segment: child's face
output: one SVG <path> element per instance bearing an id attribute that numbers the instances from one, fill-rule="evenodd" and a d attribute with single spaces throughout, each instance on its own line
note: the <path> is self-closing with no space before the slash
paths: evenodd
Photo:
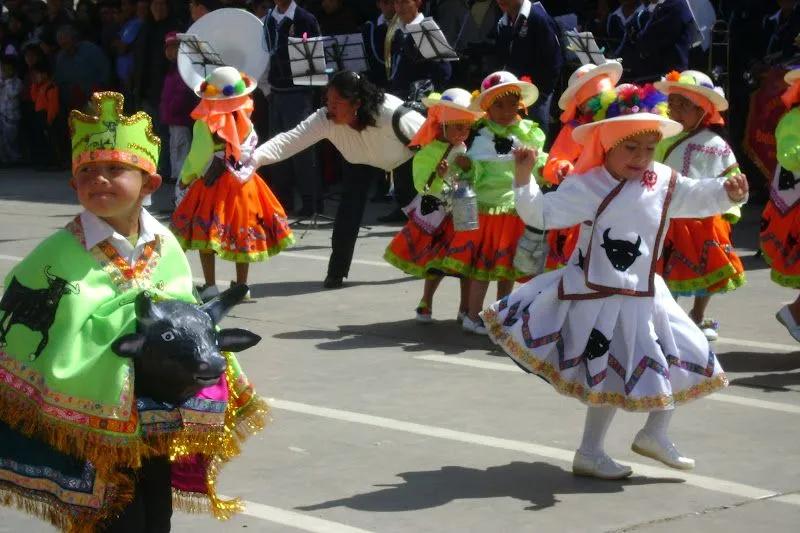
<path id="1" fill-rule="evenodd" d="M 393 0 L 377 0 L 377 6 L 387 22 L 393 18 L 395 14 L 395 8 Z"/>
<path id="2" fill-rule="evenodd" d="M 692 131 L 698 126 L 704 115 L 703 109 L 693 103 L 687 98 L 681 95 L 675 94 L 668 95 L 669 115 L 670 118 L 678 122 L 683 126 L 685 131 Z"/>
<path id="3" fill-rule="evenodd" d="M 462 123 L 451 123 L 453 124 L 442 125 L 442 136 L 446 139 L 448 143 L 454 146 L 457 146 L 465 142 L 469 135 L 471 130 L 470 124 Z"/>
<path id="4" fill-rule="evenodd" d="M 605 167 L 612 176 L 620 180 L 636 180 L 641 179 L 644 171 L 648 169 L 652 163 L 656 146 L 661 139 L 660 135 L 656 133 L 644 133 L 626 140 L 614 148 L 606 154 Z"/>
<path id="5" fill-rule="evenodd" d="M 150 175 L 139 169 L 125 164 L 112 162 L 102 162 L 83 165 L 76 171 L 70 183 L 73 189 L 77 192 L 78 198 L 82 206 L 92 213 L 101 218 L 106 219 L 130 215 L 131 211 L 140 209 L 142 199 L 156 190 L 161 182 L 161 177 L 157 175 Z"/>
<path id="6" fill-rule="evenodd" d="M 517 118 L 519 107 L 520 95 L 510 94 L 496 99 L 487 111 L 489 119 L 498 125 L 505 126 L 512 124 Z"/>
<path id="7" fill-rule="evenodd" d="M 179 47 L 179 43 L 175 42 L 177 43 L 172 43 L 165 46 L 165 55 L 167 59 L 171 62 L 176 62 L 178 54 Z"/>

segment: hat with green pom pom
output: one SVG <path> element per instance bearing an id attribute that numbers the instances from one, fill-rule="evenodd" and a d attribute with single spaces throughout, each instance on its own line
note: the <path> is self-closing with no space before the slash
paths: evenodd
<path id="1" fill-rule="evenodd" d="M 221 66 L 214 69 L 199 86 L 195 88 L 195 92 L 199 97 L 209 100 L 224 100 L 244 96 L 254 91 L 257 85 L 256 81 L 233 67 L 225 66 Z"/>

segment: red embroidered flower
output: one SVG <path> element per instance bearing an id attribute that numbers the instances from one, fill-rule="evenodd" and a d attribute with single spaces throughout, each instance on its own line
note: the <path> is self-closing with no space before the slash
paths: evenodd
<path id="1" fill-rule="evenodd" d="M 646 170 L 643 175 L 640 181 L 641 185 L 649 190 L 653 190 L 657 181 L 657 175 L 654 171 L 650 170 Z"/>

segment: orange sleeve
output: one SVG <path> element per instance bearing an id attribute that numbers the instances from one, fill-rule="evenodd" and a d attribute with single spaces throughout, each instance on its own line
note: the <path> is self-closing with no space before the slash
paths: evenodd
<path id="1" fill-rule="evenodd" d="M 53 84 L 46 92 L 46 96 L 47 100 L 46 104 L 47 116 L 48 124 L 52 125 L 58 113 L 59 109 L 59 97 L 58 88 Z"/>
<path id="2" fill-rule="evenodd" d="M 574 129 L 570 123 L 564 124 L 549 152 L 548 159 L 543 171 L 544 178 L 549 182 L 556 185 L 560 183 L 561 180 L 558 175 L 558 170 L 566 163 L 573 165 L 579 157 L 581 152 L 580 145 L 575 142 L 572 137 L 572 133 Z"/>

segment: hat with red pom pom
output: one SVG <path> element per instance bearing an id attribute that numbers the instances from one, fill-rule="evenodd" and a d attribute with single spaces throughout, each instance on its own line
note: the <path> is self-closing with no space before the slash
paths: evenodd
<path id="1" fill-rule="evenodd" d="M 256 81 L 234 67 L 226 66 L 221 66 L 216 68 L 195 88 L 194 92 L 201 98 L 209 100 L 224 100 L 244 96 L 253 92 L 257 86 Z"/>
<path id="2" fill-rule="evenodd" d="M 498 98 L 511 94 L 516 94 L 520 96 L 520 103 L 521 107 L 527 107 L 536 102 L 539 96 L 539 92 L 537 88 L 528 77 L 524 76 L 519 79 L 512 73 L 504 71 L 498 71 L 487 76 L 481 84 L 480 94 L 474 99 L 472 106 L 477 109 L 487 111 Z"/>

